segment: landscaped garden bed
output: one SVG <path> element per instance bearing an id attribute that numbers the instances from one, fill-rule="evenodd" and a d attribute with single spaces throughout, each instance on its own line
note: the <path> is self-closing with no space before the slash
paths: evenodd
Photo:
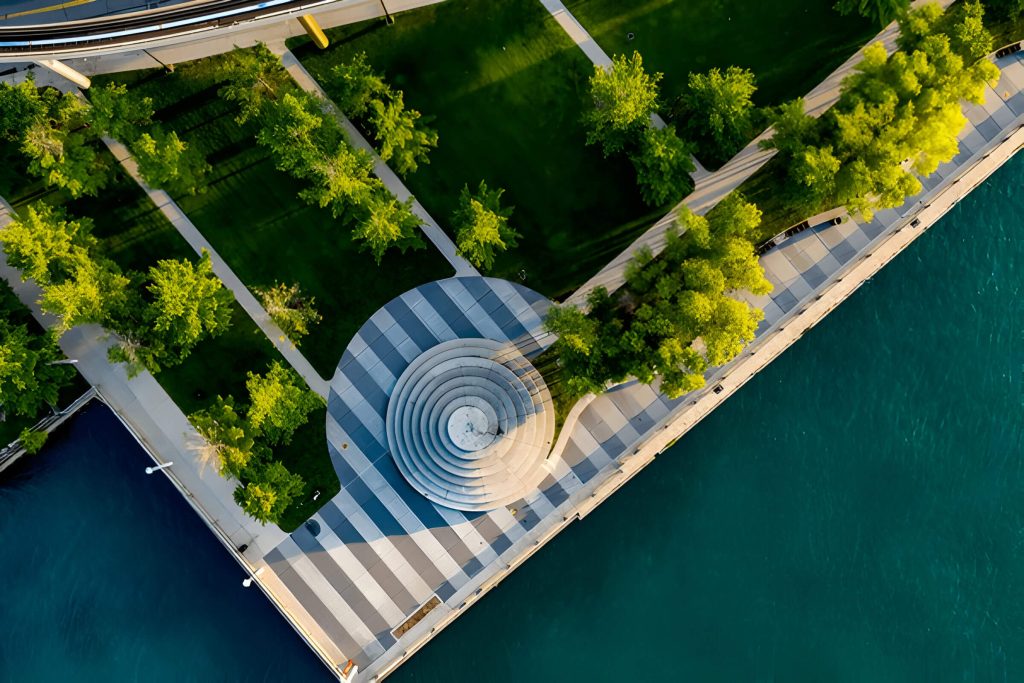
<path id="1" fill-rule="evenodd" d="M 690 72 L 703 72 L 713 67 L 725 68 L 732 65 L 748 68 L 756 74 L 758 86 L 754 101 L 760 105 L 774 105 L 807 93 L 866 43 L 880 28 L 860 16 L 842 16 L 833 8 L 834 0 L 766 2 L 755 0 L 723 3 L 709 0 L 637 0 L 628 3 L 618 0 L 566 0 L 567 7 L 609 55 L 638 51 L 643 55 L 647 69 L 664 73 L 661 90 L 667 103 L 684 89 Z"/>
<path id="2" fill-rule="evenodd" d="M 4 170 L 0 175 L 0 194 L 18 211 L 39 200 L 66 208 L 71 216 L 92 218 L 94 236 L 99 239 L 102 252 L 124 270 L 144 270 L 162 259 L 195 259 L 195 253 L 128 175 L 114 163 L 110 185 L 97 197 L 69 198 L 64 192 L 48 188 L 24 172 L 24 160 L 10 145 L 0 148 L 0 161 Z M 163 368 L 155 377 L 183 412 L 189 414 L 205 407 L 218 395 L 244 395 L 247 372 L 262 373 L 273 360 L 280 360 L 280 356 L 262 332 L 238 305 L 232 307 L 231 325 L 225 334 L 203 340 L 181 364 Z M 310 415 L 310 422 L 298 431 L 290 444 L 275 449 L 274 455 L 291 471 L 302 476 L 307 485 L 301 503 L 289 509 L 280 523 L 283 528 L 295 528 L 320 505 L 310 500 L 314 491 L 330 498 L 340 487 L 327 452 L 324 424 L 326 419 L 325 408 Z"/>
<path id="3" fill-rule="evenodd" d="M 321 375 L 330 378 L 346 346 L 364 321 L 392 298 L 422 283 L 450 276 L 454 271 L 430 244 L 423 250 L 387 253 L 379 265 L 351 239 L 351 227 L 332 217 L 329 211 L 307 204 L 297 196 L 304 185 L 276 168 L 268 150 L 256 144 L 254 125 L 235 123 L 236 108 L 216 95 L 221 84 L 212 73 L 214 64 L 207 59 L 212 69 L 191 66 L 174 73 L 155 71 L 116 74 L 105 78 L 127 83 L 132 91 L 153 98 L 156 111 L 155 118 L 205 156 L 212 168 L 198 194 L 175 196 L 183 211 L 248 287 L 269 287 L 278 282 L 299 285 L 303 294 L 315 298 L 315 307 L 324 319 L 302 340 L 300 349 Z"/>
<path id="4" fill-rule="evenodd" d="M 452 235 L 451 217 L 465 184 L 473 191 L 483 179 L 489 188 L 504 188 L 503 204 L 516 207 L 508 223 L 521 234 L 518 246 L 499 255 L 490 274 L 518 281 L 555 299 L 571 293 L 662 215 L 665 207 L 651 209 L 642 202 L 632 166 L 626 158 L 605 159 L 598 147 L 587 147 L 582 119 L 592 65 L 536 0 L 509 0 L 497 4 L 451 0 L 440 4 L 397 15 L 393 26 L 377 20 L 327 31 L 332 45 L 322 52 L 303 38 L 288 42 L 295 54 L 330 94 L 332 67 L 365 52 L 371 65 L 394 87 L 403 90 L 406 104 L 422 113 L 439 135 L 438 148 L 430 153 L 430 163 L 406 177 L 406 184 L 438 222 Z"/>

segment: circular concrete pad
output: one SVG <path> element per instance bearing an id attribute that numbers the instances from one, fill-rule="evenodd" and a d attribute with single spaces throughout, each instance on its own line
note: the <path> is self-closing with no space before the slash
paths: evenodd
<path id="1" fill-rule="evenodd" d="M 452 413 L 448 420 L 447 430 L 452 442 L 459 448 L 468 452 L 479 451 L 492 443 L 497 435 L 497 423 L 489 421 L 486 413 L 480 408 L 470 405 L 457 407 Z"/>
<path id="2" fill-rule="evenodd" d="M 467 511 L 487 511 L 515 502 L 538 486 L 547 471 L 542 467 L 553 443 L 554 417 L 550 394 L 540 374 L 512 343 L 474 338 L 451 340 L 432 347 L 414 359 L 399 378 L 390 396 L 385 423 L 388 445 L 397 466 L 411 486 L 436 504 Z"/>

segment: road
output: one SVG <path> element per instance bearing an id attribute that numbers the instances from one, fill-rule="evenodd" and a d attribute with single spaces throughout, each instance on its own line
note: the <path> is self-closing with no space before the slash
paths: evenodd
<path id="1" fill-rule="evenodd" d="M 0 26 L 21 26 L 47 24 L 88 19 L 166 7 L 188 1 L 188 0 L 16 0 L 0 2 Z"/>

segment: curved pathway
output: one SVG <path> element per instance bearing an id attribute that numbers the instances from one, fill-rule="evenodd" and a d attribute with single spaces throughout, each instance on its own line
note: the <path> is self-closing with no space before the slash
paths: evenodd
<path id="1" fill-rule="evenodd" d="M 459 606 L 452 598 L 532 530 L 582 484 L 572 468 L 561 460 L 544 464 L 543 481 L 522 497 L 487 513 L 463 512 L 433 503 L 406 482 L 389 450 L 386 425 L 389 400 L 405 370 L 422 354 L 448 341 L 490 339 L 514 348 L 530 359 L 554 341 L 541 324 L 550 302 L 536 292 L 508 281 L 478 277 L 456 277 L 426 284 L 393 299 L 367 321 L 345 351 L 332 381 L 328 405 L 327 431 L 330 454 L 344 488 L 314 516 L 321 530 L 315 537 L 307 527 L 300 528 L 264 558 L 292 595 L 317 617 L 338 648 L 364 668 L 397 643 L 394 631 L 436 595 L 440 603 L 433 609 L 448 613 Z"/>

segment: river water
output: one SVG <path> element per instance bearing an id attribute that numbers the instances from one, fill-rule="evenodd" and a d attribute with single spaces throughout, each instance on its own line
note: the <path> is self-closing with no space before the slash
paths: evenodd
<path id="1" fill-rule="evenodd" d="M 393 681 L 481 682 L 562 681 L 1024 681 L 1024 379 L 1024 197 L 1024 154 L 1013 160 L 812 331 L 584 521 L 576 522 L 392 676 Z M 142 474 L 146 458 L 105 409 L 96 407 L 77 419 L 43 454 L 20 465 L 0 483 L 0 681 L 328 681 L 318 662 L 258 592 L 240 588 L 242 573 L 164 480 Z"/>

